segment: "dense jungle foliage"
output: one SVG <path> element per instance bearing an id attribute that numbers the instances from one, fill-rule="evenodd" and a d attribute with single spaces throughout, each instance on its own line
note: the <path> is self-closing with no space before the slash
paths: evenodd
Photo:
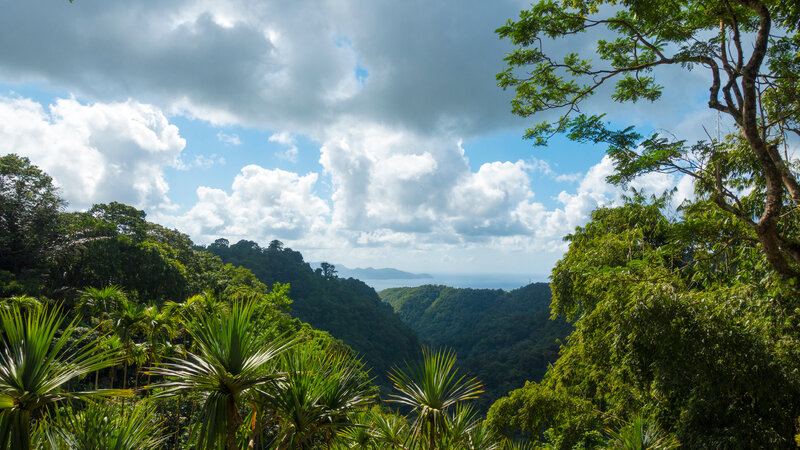
<path id="1" fill-rule="evenodd" d="M 670 174 L 692 179 L 695 195 L 676 206 L 669 194 L 651 199 L 634 191 L 621 206 L 596 209 L 589 223 L 568 236 L 569 250 L 552 271 L 553 315 L 569 319 L 575 327 L 559 357 L 540 383 L 530 382 L 493 405 L 487 418 L 493 430 L 513 436 L 523 435 L 548 448 L 592 448 L 607 445 L 608 429 L 621 422 L 664 433 L 662 439 L 633 448 L 660 448 L 662 441 L 690 448 L 794 448 L 800 409 L 800 234 L 798 228 L 800 197 L 797 151 L 800 73 L 800 3 L 764 0 L 578 2 L 539 1 L 496 31 L 515 47 L 505 58 L 506 69 L 497 76 L 500 86 L 516 91 L 511 104 L 514 114 L 543 118 L 525 134 L 541 146 L 559 132 L 576 141 L 605 145 L 616 170 L 607 180 L 624 187 L 643 175 Z M 700 72 L 707 85 L 707 105 L 732 132 L 694 143 L 661 131 L 644 136 L 630 128 L 618 129 L 601 115 L 592 115 L 591 97 L 607 95 L 615 102 L 657 101 L 673 85 L 689 81 L 688 71 Z"/>
<path id="2" fill-rule="evenodd" d="M 484 412 L 495 400 L 530 380 L 539 382 L 550 364 L 558 358 L 559 341 L 565 339 L 571 329 L 564 319 L 550 320 L 550 289 L 546 283 L 535 283 L 512 291 L 481 289 L 462 289 L 436 285 L 386 289 L 379 293 L 382 299 L 390 304 L 405 323 L 417 332 L 424 344 L 434 348 L 450 348 L 458 355 L 460 368 L 483 382 L 485 394 L 474 403 Z"/>
<path id="3" fill-rule="evenodd" d="M 454 352 L 426 349 L 419 358 L 389 371 L 394 390 L 382 405 L 363 363 L 342 343 L 288 315 L 288 286 L 263 284 L 248 270 L 227 265 L 209 252 L 196 251 L 187 236 L 145 221 L 144 212 L 116 203 L 95 206 L 86 212 L 66 213 L 50 178 L 24 158 L 6 154 L 0 161 L 0 447 L 13 449 L 306 448 L 490 449 L 505 448 L 673 448 L 712 449 L 795 448 L 800 414 L 800 188 L 797 157 L 800 72 L 799 4 L 784 0 L 660 1 L 541 1 L 497 30 L 515 46 L 498 78 L 501 86 L 514 89 L 513 112 L 523 116 L 558 110 L 527 133 L 540 144 L 559 131 L 578 141 L 608 145 L 616 171 L 608 180 L 624 186 L 639 176 L 655 173 L 681 174 L 694 180 L 694 196 L 677 205 L 669 195 L 648 197 L 634 191 L 623 202 L 596 209 L 587 224 L 566 237 L 570 247 L 551 274 L 551 314 L 568 320 L 574 329 L 540 382 L 530 381 L 494 403 L 483 422 L 470 404 L 483 390 L 481 383 L 456 370 Z M 709 84 L 708 106 L 736 124 L 732 135 L 695 144 L 657 134 L 645 137 L 628 128 L 617 131 L 600 116 L 580 114 L 585 101 L 613 82 L 613 101 L 658 100 L 663 90 L 652 70 L 660 66 L 703 71 Z M 547 53 L 554 38 L 579 39 L 600 28 L 592 55 Z"/>
<path id="4" fill-rule="evenodd" d="M 273 241 L 264 249 L 254 242 L 243 240 L 231 245 L 224 239 L 219 239 L 203 249 L 221 258 L 223 262 L 247 268 L 264 284 L 271 285 L 275 283 L 290 284 L 292 301 L 290 314 L 318 329 L 326 331 L 342 341 L 364 357 L 364 361 L 376 377 L 376 382 L 389 389 L 390 384 L 386 375 L 391 367 L 419 357 L 420 346 L 416 334 L 397 317 L 389 306 L 382 302 L 374 290 L 363 282 L 352 278 L 343 279 L 336 276 L 335 267 L 326 264 L 327 270 L 313 270 L 300 253 L 284 246 L 280 241 Z"/>
<path id="5" fill-rule="evenodd" d="M 270 289 L 246 269 L 223 263 L 219 257 L 195 248 L 187 236 L 146 221 L 143 211 L 118 203 L 96 205 L 86 212 L 66 213 L 50 178 L 24 158 L 12 154 L 0 157 L 0 223 L 3 227 L 0 254 L 15 256 L 1 260 L 0 279 L 0 448 L 94 449 L 223 448 L 303 449 L 320 448 L 492 449 L 515 445 L 490 432 L 471 403 L 482 394 L 482 383 L 458 370 L 454 351 L 424 350 L 387 371 L 393 390 L 382 397 L 373 381 L 377 376 L 354 351 L 340 341 L 288 315 L 290 285 L 275 282 Z M 354 297 L 347 287 L 369 299 L 393 316 L 390 307 L 380 302 L 373 290 L 357 280 L 337 280 L 330 265 L 322 273 L 312 272 L 300 254 L 273 242 L 267 250 L 245 241 L 249 255 L 278 254 L 263 270 L 290 273 L 295 270 L 307 277 L 311 294 L 323 282 L 335 286 L 319 295 Z M 350 317 L 372 320 L 355 308 Z M 399 352 L 400 346 L 385 351 Z"/>

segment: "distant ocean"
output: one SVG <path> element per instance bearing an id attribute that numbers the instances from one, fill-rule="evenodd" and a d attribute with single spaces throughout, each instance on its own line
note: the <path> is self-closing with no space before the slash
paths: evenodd
<path id="1" fill-rule="evenodd" d="M 508 291 L 522 287 L 534 282 L 548 282 L 548 275 L 510 274 L 438 274 L 432 273 L 432 278 L 412 279 L 383 279 L 377 280 L 361 279 L 368 285 L 379 291 L 389 288 L 398 287 L 413 287 L 431 284 L 462 288 L 485 289 L 502 289 Z"/>

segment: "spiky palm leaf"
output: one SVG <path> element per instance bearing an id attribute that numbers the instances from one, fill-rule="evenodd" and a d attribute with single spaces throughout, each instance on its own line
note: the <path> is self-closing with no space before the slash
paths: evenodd
<path id="1" fill-rule="evenodd" d="M 464 448 L 469 440 L 469 435 L 478 422 L 477 415 L 471 407 L 462 403 L 456 405 L 451 416 L 446 416 L 446 426 L 442 437 L 443 445 L 448 448 Z"/>
<path id="2" fill-rule="evenodd" d="M 224 447 L 237 448 L 236 433 L 242 421 L 238 410 L 257 389 L 279 378 L 281 374 L 267 370 L 268 363 L 293 345 L 295 341 L 283 338 L 273 340 L 257 319 L 253 301 L 234 303 L 226 315 L 200 313 L 185 317 L 185 328 L 194 339 L 198 349 L 198 354 L 187 352 L 185 357 L 173 358 L 161 366 L 152 368 L 149 373 L 165 377 L 167 381 L 149 387 L 162 390 L 156 392 L 155 397 L 168 397 L 186 394 L 200 394 L 205 398 L 200 412 L 202 419 L 200 442 L 202 448 Z"/>
<path id="3" fill-rule="evenodd" d="M 624 450 L 667 450 L 679 447 L 677 440 L 661 431 L 655 424 L 641 415 L 637 415 L 630 423 L 626 423 L 617 430 L 608 430 L 611 439 L 609 443 L 609 448 Z"/>
<path id="4" fill-rule="evenodd" d="M 406 449 L 411 437 L 411 433 L 406 418 L 401 416 L 381 412 L 372 410 L 370 413 L 370 421 L 371 433 L 377 443 L 381 444 L 382 448 Z"/>
<path id="5" fill-rule="evenodd" d="M 42 306 L 41 302 L 35 298 L 25 295 L 17 295 L 0 301 L 0 308 L 11 309 L 15 306 L 22 311 L 38 308 Z"/>
<path id="6" fill-rule="evenodd" d="M 86 408 L 78 412 L 70 408 L 59 412 L 43 422 L 36 434 L 40 442 L 39 448 L 49 448 L 53 450 L 155 450 L 160 448 L 167 438 L 160 423 L 156 421 L 146 401 L 142 401 L 121 411 L 118 405 L 92 403 Z"/>
<path id="7" fill-rule="evenodd" d="M 406 364 L 406 370 L 395 369 L 388 375 L 399 393 L 390 395 L 390 401 L 410 406 L 417 415 L 414 425 L 414 435 L 419 438 L 426 438 L 430 448 L 436 448 L 447 429 L 446 413 L 449 408 L 460 402 L 476 398 L 483 392 L 481 383 L 476 378 L 466 379 L 463 375 L 459 377 L 455 367 L 456 357 L 454 352 L 445 350 L 433 352 L 424 348 L 422 361 L 412 365 Z"/>
<path id="8" fill-rule="evenodd" d="M 464 448 L 468 450 L 498 450 L 502 448 L 501 443 L 497 436 L 485 422 L 479 422 L 469 431 Z"/>
<path id="9" fill-rule="evenodd" d="M 100 289 L 92 287 L 88 287 L 78 293 L 79 294 L 77 306 L 80 311 L 85 315 L 93 317 L 97 317 L 103 320 L 108 318 L 110 312 L 118 308 L 118 307 L 126 297 L 124 290 L 120 286 L 112 285 Z"/>
<path id="10" fill-rule="evenodd" d="M 330 444 L 338 430 L 352 425 L 350 415 L 369 404 L 374 397 L 369 378 L 361 371 L 362 363 L 338 352 L 323 353 L 306 348 L 297 348 L 292 352 L 283 356 L 281 366 L 286 375 L 267 396 L 281 425 L 278 439 L 282 446 L 293 448 L 305 448 L 316 432 L 324 432 L 324 439 Z"/>
<path id="11" fill-rule="evenodd" d="M 118 363 L 120 359 L 118 352 L 98 348 L 97 341 L 88 342 L 75 339 L 76 321 L 71 322 L 58 334 L 64 319 L 59 308 L 39 308 L 27 311 L 24 316 L 18 307 L 0 310 L 0 399 L 0 448 L 21 449 L 30 449 L 31 413 L 37 409 L 70 398 L 89 398 L 101 396 L 130 395 L 130 391 L 118 390 L 100 390 L 81 392 L 66 392 L 63 387 L 70 380 Z"/>

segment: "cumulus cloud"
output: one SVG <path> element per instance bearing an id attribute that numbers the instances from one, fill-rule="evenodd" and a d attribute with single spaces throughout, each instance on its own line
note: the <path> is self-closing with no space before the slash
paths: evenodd
<path id="1" fill-rule="evenodd" d="M 47 108 L 29 99 L 0 97 L 0 153 L 15 153 L 26 156 L 52 176 L 73 208 L 80 209 L 99 202 L 120 201 L 141 207 L 169 209 L 173 207 L 167 195 L 169 188 L 164 176 L 164 169 L 171 166 L 176 167 L 180 164 L 179 156 L 186 144 L 177 127 L 171 124 L 158 108 L 136 102 L 83 104 L 73 99 L 60 99 Z"/>
<path id="2" fill-rule="evenodd" d="M 249 239 L 264 242 L 275 239 L 297 240 L 311 234 L 324 232 L 330 211 L 329 206 L 313 192 L 318 178 L 318 174 L 312 173 L 303 176 L 277 169 L 271 170 L 255 165 L 248 165 L 234 178 L 230 194 L 223 190 L 202 186 L 197 189 L 198 202 L 186 213 L 180 216 L 156 215 L 156 220 L 172 226 L 180 225 L 180 229 L 202 242 L 208 242 L 221 236 L 236 240 Z"/>
<path id="3" fill-rule="evenodd" d="M 521 126 L 524 122 L 508 113 L 511 93 L 498 90 L 494 74 L 503 68 L 502 58 L 510 46 L 492 31 L 528 5 L 517 0 L 428 2 L 421 0 L 398 2 L 317 1 L 257 2 L 238 0 L 145 0 L 134 2 L 8 3 L 0 20 L 0 77 L 6 83 L 34 83 L 66 90 L 95 102 L 89 105 L 62 99 L 49 109 L 30 101 L 2 99 L 1 149 L 27 154 L 56 178 L 76 208 L 98 201 L 118 200 L 148 208 L 170 208 L 164 168 L 202 169 L 226 163 L 220 155 L 179 158 L 185 143 L 161 111 L 221 125 L 231 124 L 279 131 L 268 139 L 283 146 L 280 158 L 297 161 L 299 135 L 320 144 L 320 171 L 333 192 L 329 202 L 317 194 L 318 173 L 299 174 L 255 166 L 245 166 L 227 190 L 199 187 L 197 203 L 184 215 L 152 214 L 189 232 L 198 240 L 215 237 L 296 240 L 310 247 L 375 248 L 380 245 L 424 251 L 434 247 L 485 245 L 503 249 L 562 248 L 561 235 L 584 222 L 593 207 L 614 202 L 621 192 L 604 182 L 612 165 L 606 158 L 586 173 L 556 174 L 544 160 L 492 161 L 472 171 L 459 140 Z M 586 112 L 614 112 L 609 118 L 667 130 L 693 126 L 680 120 L 704 78 L 672 68 L 660 73 L 669 93 L 655 110 L 649 103 L 610 108 L 609 95 L 596 95 Z M 530 178 L 533 172 L 569 186 L 553 202 L 536 196 Z M 593 49 L 591 37 L 551 42 L 556 52 Z M 633 183 L 638 188 L 655 191 L 676 182 L 667 176 L 651 176 Z M 241 145 L 240 136 L 219 131 L 216 138 L 225 145 Z M 690 181 L 678 180 L 680 195 L 690 195 Z"/>
<path id="4" fill-rule="evenodd" d="M 498 161 L 484 164 L 475 172 L 469 169 L 464 150 L 457 140 L 444 137 L 423 139 L 385 127 L 371 126 L 346 134 L 339 133 L 322 147 L 320 162 L 332 181 L 334 189 L 331 225 L 342 235 L 350 234 L 352 243 L 359 245 L 399 245 L 403 243 L 457 245 L 524 243 L 528 249 L 562 250 L 561 238 L 577 226 L 584 224 L 593 208 L 618 202 L 624 192 L 621 188 L 608 184 L 605 178 L 614 171 L 612 160 L 607 156 L 583 174 L 574 192 L 563 191 L 557 196 L 555 208 L 536 200 L 530 177 L 530 172 L 544 172 L 556 177 L 545 163 L 535 161 Z M 676 181 L 670 175 L 652 174 L 634 180 L 632 186 L 647 193 L 659 194 L 675 185 Z"/>

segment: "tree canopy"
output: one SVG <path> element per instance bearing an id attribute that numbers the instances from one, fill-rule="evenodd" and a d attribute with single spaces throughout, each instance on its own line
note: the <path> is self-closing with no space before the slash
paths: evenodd
<path id="1" fill-rule="evenodd" d="M 795 2 L 763 0 L 681 1 L 545 1 L 538 2 L 496 31 L 515 45 L 515 50 L 506 56 L 506 69 L 498 75 L 499 86 L 516 90 L 511 111 L 525 117 L 549 110 L 557 111 L 559 116 L 530 128 L 525 135 L 542 145 L 555 133 L 564 132 L 574 140 L 607 143 L 618 172 L 610 180 L 622 184 L 643 173 L 662 172 L 691 175 L 698 189 L 719 208 L 747 225 L 761 246 L 771 266 L 786 280 L 800 281 L 800 243 L 793 233 L 800 197 L 796 162 L 788 151 L 789 139 L 800 137 L 798 83 L 800 79 L 800 38 L 797 34 L 800 9 Z M 737 131 L 723 140 L 694 143 L 658 135 L 643 136 L 630 129 L 611 130 L 600 115 L 582 114 L 581 107 L 605 85 L 614 83 L 613 100 L 619 102 L 658 101 L 665 89 L 659 82 L 657 68 L 671 65 L 686 70 L 704 71 L 708 76 L 708 106 L 735 123 Z M 596 51 L 589 56 L 573 52 L 560 56 L 547 51 L 556 38 L 575 39 L 596 35 Z"/>
<path id="2" fill-rule="evenodd" d="M 66 203 L 59 196 L 50 176 L 31 164 L 30 159 L 13 154 L 0 157 L 0 271 L 5 270 L 17 275 L 24 269 L 39 269 L 57 244 L 58 232 L 58 215 Z"/>
<path id="3" fill-rule="evenodd" d="M 589 222 L 567 237 L 570 249 L 551 271 L 552 315 L 566 317 L 575 327 L 559 357 L 540 383 L 530 382 L 493 405 L 487 419 L 494 430 L 512 435 L 519 433 L 556 448 L 596 448 L 645 428 L 665 437 L 660 442 L 692 448 L 789 448 L 794 446 L 800 407 L 800 328 L 796 318 L 800 310 L 800 252 L 798 162 L 790 147 L 800 134 L 798 91 L 800 40 L 797 34 L 800 11 L 796 2 L 755 0 L 687 1 L 540 1 L 496 31 L 516 45 L 498 79 L 500 86 L 516 90 L 511 111 L 525 117 L 552 111 L 558 115 L 531 127 L 525 135 L 542 146 L 557 132 L 577 141 L 606 144 L 615 169 L 608 181 L 625 186 L 640 175 L 657 172 L 691 177 L 696 195 L 675 209 L 668 195 L 650 198 L 634 191 L 619 205 L 595 209 Z M 613 87 L 611 99 L 617 102 L 657 101 L 667 90 L 659 83 L 660 67 L 674 66 L 669 74 L 704 71 L 708 82 L 708 107 L 736 125 L 733 133 L 697 143 L 657 133 L 644 136 L 632 128 L 616 129 L 602 116 L 582 112 L 592 96 Z M 558 38 L 576 42 L 596 41 L 593 54 L 555 54 L 552 46 Z"/>

